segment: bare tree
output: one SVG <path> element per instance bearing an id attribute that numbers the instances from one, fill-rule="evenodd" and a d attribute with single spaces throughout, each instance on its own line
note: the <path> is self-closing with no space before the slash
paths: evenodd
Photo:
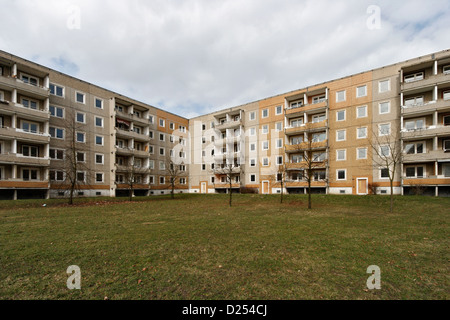
<path id="1" fill-rule="evenodd" d="M 236 182 L 236 177 L 240 176 L 242 173 L 242 167 L 238 164 L 234 162 L 229 162 L 217 168 L 215 166 L 214 173 L 216 175 L 223 175 L 226 177 L 226 181 L 228 185 L 229 199 L 229 205 L 231 208 L 232 204 L 232 193 L 233 181 Z M 241 179 L 239 179 L 239 184 L 241 181 Z"/>
<path id="2" fill-rule="evenodd" d="M 375 169 L 383 171 L 383 174 L 388 176 L 390 184 L 390 212 L 393 212 L 394 193 L 393 190 L 394 180 L 403 160 L 402 142 L 398 130 L 393 130 L 390 126 L 387 128 L 377 126 L 373 131 L 372 138 L 369 142 L 372 150 L 374 154 L 373 159 L 373 165 Z"/>
<path id="3" fill-rule="evenodd" d="M 286 186 L 287 176 L 288 178 L 288 173 L 286 165 L 286 163 L 282 163 L 284 164 L 277 165 L 275 171 L 270 177 L 271 182 L 272 186 L 279 186 L 281 190 L 280 195 L 280 203 L 283 203 L 284 190 Z"/>
<path id="4" fill-rule="evenodd" d="M 145 184 L 145 178 L 150 172 L 148 165 L 142 163 L 142 159 L 138 159 L 132 156 L 128 160 L 126 164 L 120 166 L 120 171 L 123 175 L 123 180 L 117 181 L 116 179 L 115 184 L 118 185 L 126 185 L 127 190 L 128 188 L 129 201 L 133 200 L 134 193 L 136 186 Z"/>
<path id="5" fill-rule="evenodd" d="M 181 166 L 184 166 L 184 162 L 177 161 L 174 157 L 167 156 L 165 163 L 165 180 L 169 182 L 168 183 L 171 189 L 171 198 L 174 199 L 175 193 L 175 189 L 181 185 L 181 179 L 186 179 L 187 174 L 186 170 L 182 170 Z"/>
<path id="6" fill-rule="evenodd" d="M 311 190 L 312 183 L 315 179 L 315 175 L 317 174 L 317 180 L 322 180 L 326 182 L 327 180 L 326 173 L 325 175 L 318 172 L 317 171 L 324 168 L 326 160 L 326 151 L 319 151 L 324 149 L 324 142 L 320 142 L 313 140 L 311 131 L 306 131 L 306 135 L 308 138 L 308 140 L 295 145 L 292 145 L 290 150 L 297 153 L 302 154 L 302 161 L 295 167 L 304 173 L 302 179 L 307 182 L 308 205 L 308 209 L 312 209 L 312 205 Z"/>
<path id="7" fill-rule="evenodd" d="M 83 143 L 83 140 L 87 139 L 82 123 L 76 121 L 75 111 L 71 112 L 66 112 L 65 117 L 60 125 L 64 127 L 64 142 L 56 142 L 56 146 L 61 147 L 64 151 L 64 160 L 60 165 L 56 164 L 55 167 L 63 171 L 50 171 L 50 179 L 52 183 L 59 184 L 58 188 L 65 191 L 64 193 L 68 194 L 68 203 L 73 206 L 73 200 L 77 191 L 82 190 L 82 187 L 85 186 L 90 179 L 92 171 L 87 164 L 88 162 L 86 158 L 89 153 L 89 143 Z M 57 129 L 52 129 L 56 131 L 50 134 L 58 136 Z"/>

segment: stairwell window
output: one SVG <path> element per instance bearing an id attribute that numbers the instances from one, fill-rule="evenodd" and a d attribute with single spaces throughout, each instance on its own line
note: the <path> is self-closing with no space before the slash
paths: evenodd
<path id="1" fill-rule="evenodd" d="M 345 121 L 346 117 L 346 111 L 344 110 L 339 110 L 341 111 L 337 111 L 337 117 L 336 115 L 337 121 Z"/>
<path id="2" fill-rule="evenodd" d="M 383 93 L 389 91 L 390 91 L 390 80 L 388 79 L 386 80 L 379 81 L 379 93 Z"/>
<path id="3" fill-rule="evenodd" d="M 346 92 L 347 91 L 344 90 L 336 92 L 336 102 L 341 102 L 346 101 Z"/>
<path id="4" fill-rule="evenodd" d="M 85 94 L 81 92 L 76 92 L 75 95 L 75 99 L 77 103 L 85 104 Z"/>
<path id="5" fill-rule="evenodd" d="M 357 98 L 363 97 L 367 96 L 367 85 L 362 86 L 358 87 L 357 86 L 356 93 Z"/>

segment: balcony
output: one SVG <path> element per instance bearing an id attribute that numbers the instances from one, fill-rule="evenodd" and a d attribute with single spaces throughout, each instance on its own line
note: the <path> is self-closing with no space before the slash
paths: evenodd
<path id="1" fill-rule="evenodd" d="M 326 149 L 328 146 L 328 140 L 325 140 L 321 142 L 311 142 L 313 143 L 308 142 L 304 142 L 299 144 L 293 145 L 286 145 L 284 150 L 288 153 L 304 151 L 311 150 L 317 150 Z"/>
<path id="2" fill-rule="evenodd" d="M 0 102 L 0 112 L 7 115 L 11 115 L 15 114 L 25 119 L 33 120 L 38 121 L 48 121 L 50 118 L 50 114 L 48 110 L 39 110 L 35 109 L 27 108 L 20 104 L 4 101 Z"/>
<path id="3" fill-rule="evenodd" d="M 327 100 L 320 102 L 311 104 L 303 105 L 299 107 L 291 108 L 293 107 L 287 107 L 285 111 L 286 117 L 291 118 L 298 116 L 300 116 L 311 111 L 317 112 L 324 111 L 328 108 L 328 100 Z"/>
<path id="4" fill-rule="evenodd" d="M 227 121 L 220 124 L 218 123 L 215 124 L 215 128 L 220 131 L 228 129 L 234 129 L 240 127 L 243 123 L 241 119 L 239 120 L 231 121 Z"/>
<path id="5" fill-rule="evenodd" d="M 439 125 L 437 126 L 430 126 L 424 129 L 412 130 L 408 131 L 404 129 L 401 132 L 402 139 L 406 140 L 407 139 L 409 140 L 413 139 L 426 138 L 431 138 L 437 136 L 445 136 L 450 135 L 450 126 L 447 126 Z"/>
<path id="6" fill-rule="evenodd" d="M 0 88 L 2 88 L 11 91 L 16 88 L 18 92 L 33 98 L 40 99 L 45 98 L 49 96 L 49 89 L 42 86 L 38 86 L 26 83 L 21 80 L 17 78 L 10 77 L 0 76 Z"/>
<path id="7" fill-rule="evenodd" d="M 293 171 L 300 170 L 304 170 L 308 169 L 309 166 L 307 162 L 305 161 L 301 161 L 303 162 L 295 163 L 287 163 L 285 164 L 286 168 L 286 170 Z M 327 162 L 325 161 L 316 161 L 318 162 L 313 162 L 311 166 L 311 169 L 323 169 L 327 167 Z"/>
<path id="8" fill-rule="evenodd" d="M 413 105 L 407 106 L 402 106 L 401 110 L 403 116 L 415 115 L 419 116 L 420 115 L 431 114 L 434 112 L 445 112 L 450 111 L 450 100 L 446 100 L 440 99 L 437 101 L 432 101 L 422 104 Z"/>
<path id="9" fill-rule="evenodd" d="M 47 181 L 24 181 L 20 179 L 10 179 L 6 180 L 0 180 L 0 188 L 21 189 L 48 189 L 49 187 L 49 182 Z"/>
<path id="10" fill-rule="evenodd" d="M 230 186 L 230 184 L 226 182 L 222 183 L 224 182 L 217 182 L 219 183 L 215 183 L 214 186 L 215 188 L 220 189 L 229 188 Z M 234 189 L 239 188 L 241 187 L 240 183 L 232 183 L 232 188 Z"/>
<path id="11" fill-rule="evenodd" d="M 438 85 L 450 82 L 450 75 L 441 73 L 436 74 L 438 75 L 433 75 L 426 78 L 422 80 L 420 80 L 409 82 L 403 82 L 401 85 L 401 91 L 405 92 L 406 91 L 410 91 L 427 88 L 429 87 L 433 87 L 436 85 Z"/>
<path id="12" fill-rule="evenodd" d="M 442 150 L 433 150 L 426 153 L 412 154 L 405 154 L 403 157 L 403 163 L 410 163 L 429 162 L 435 162 L 441 160 L 448 160 L 450 157 L 450 153 L 446 153 Z"/>
<path id="13" fill-rule="evenodd" d="M 427 176 L 429 177 L 419 178 L 413 178 L 403 177 L 403 186 L 414 186 L 418 185 L 425 186 L 427 185 L 430 186 L 445 185 L 443 184 L 450 185 L 450 177 L 440 176 Z"/>
<path id="14" fill-rule="evenodd" d="M 0 128 L 0 136 L 6 138 L 10 140 L 14 140 L 15 139 L 24 141 L 28 142 L 32 142 L 46 144 L 50 142 L 50 135 L 45 133 L 34 133 L 25 131 L 21 129 L 10 128 L 8 127 L 2 127 L 4 128 Z"/>
<path id="15" fill-rule="evenodd" d="M 325 121 L 317 122 L 316 123 L 310 122 L 297 127 L 287 127 L 285 130 L 285 134 L 288 135 L 293 135 L 302 133 L 307 132 L 305 131 L 312 132 L 321 131 L 326 129 L 328 125 L 328 121 L 326 119 Z"/>
<path id="16" fill-rule="evenodd" d="M 129 139 L 131 138 L 140 141 L 147 141 L 149 140 L 149 136 L 147 135 L 128 130 L 120 129 L 116 127 L 115 129 L 117 138 L 122 138 Z"/>
<path id="17" fill-rule="evenodd" d="M 0 154 L 0 163 L 7 163 L 12 164 L 29 166 L 42 167 L 46 167 L 50 166 L 50 160 L 51 159 L 42 157 L 43 158 L 37 157 L 25 157 L 21 154 L 5 153 L 4 154 Z"/>

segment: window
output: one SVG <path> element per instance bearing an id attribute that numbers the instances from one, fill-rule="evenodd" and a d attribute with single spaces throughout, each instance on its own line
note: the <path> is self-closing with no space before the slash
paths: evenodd
<path id="1" fill-rule="evenodd" d="M 95 107 L 99 109 L 103 109 L 103 100 L 98 98 L 95 98 Z"/>
<path id="2" fill-rule="evenodd" d="M 367 159 L 367 148 L 358 148 L 357 151 L 357 158 L 358 160 Z"/>
<path id="3" fill-rule="evenodd" d="M 77 173 L 77 181 L 80 182 L 85 182 L 86 175 L 85 172 L 79 171 Z"/>
<path id="4" fill-rule="evenodd" d="M 277 156 L 276 159 L 276 164 L 278 165 L 282 165 L 283 163 L 283 156 Z"/>
<path id="5" fill-rule="evenodd" d="M 293 102 L 290 104 L 290 108 L 298 108 L 303 106 L 303 100 L 300 100 L 298 101 Z"/>
<path id="6" fill-rule="evenodd" d="M 382 145 L 384 146 L 380 146 L 379 151 L 380 156 L 383 157 L 389 157 L 390 155 L 390 149 L 389 145 Z"/>
<path id="7" fill-rule="evenodd" d="M 251 129 L 250 127 L 250 136 L 255 136 L 256 134 L 256 128 L 252 127 Z"/>
<path id="8" fill-rule="evenodd" d="M 424 178 L 425 174 L 425 168 L 422 166 L 415 166 L 413 167 L 406 167 L 405 169 L 405 173 L 407 178 Z"/>
<path id="9" fill-rule="evenodd" d="M 104 155 L 102 154 L 95 154 L 95 163 L 98 164 L 104 164 Z"/>
<path id="10" fill-rule="evenodd" d="M 0 101 L 4 101 L 4 92 L 2 91 L 0 91 Z"/>
<path id="11" fill-rule="evenodd" d="M 446 65 L 448 66 L 444 66 L 443 69 L 443 73 L 446 75 L 450 74 L 450 65 Z"/>
<path id="12" fill-rule="evenodd" d="M 313 115 L 312 118 L 312 123 L 318 123 L 326 120 L 326 114 L 321 114 L 319 115 Z"/>
<path id="13" fill-rule="evenodd" d="M 326 96 L 325 95 L 321 95 L 319 96 L 313 97 L 312 102 L 312 104 L 317 104 L 325 101 L 326 100 Z"/>
<path id="14" fill-rule="evenodd" d="M 356 94 L 357 98 L 367 96 L 367 86 L 365 85 L 363 86 L 357 87 L 356 92 Z"/>
<path id="15" fill-rule="evenodd" d="M 340 91 L 336 92 L 336 102 L 342 102 L 346 100 L 346 91 L 344 90 L 342 91 Z"/>
<path id="16" fill-rule="evenodd" d="M 180 183 L 181 185 L 185 185 L 186 183 L 186 178 L 180 178 Z"/>
<path id="17" fill-rule="evenodd" d="M 269 125 L 263 125 L 262 128 L 262 134 L 268 134 L 269 131 L 268 126 Z"/>
<path id="18" fill-rule="evenodd" d="M 153 115 L 149 115 L 148 117 L 149 121 L 150 124 L 154 124 L 154 116 Z"/>
<path id="19" fill-rule="evenodd" d="M 379 114 L 386 114 L 390 112 L 390 102 L 384 102 L 379 104 Z"/>
<path id="20" fill-rule="evenodd" d="M 179 131 L 185 133 L 186 131 L 186 127 L 182 126 L 179 126 Z"/>
<path id="21" fill-rule="evenodd" d="M 301 155 L 292 155 L 291 159 L 291 163 L 301 163 L 303 160 L 303 156 Z"/>
<path id="22" fill-rule="evenodd" d="M 85 143 L 85 133 L 79 132 L 77 132 L 76 135 L 76 141 L 80 143 Z"/>
<path id="23" fill-rule="evenodd" d="M 357 128 L 357 139 L 360 139 L 367 138 L 367 127 L 363 127 L 361 128 Z"/>
<path id="24" fill-rule="evenodd" d="M 413 106 L 419 106 L 424 104 L 424 97 L 422 96 L 416 96 L 418 97 L 409 98 L 405 99 L 404 104 L 406 107 Z"/>
<path id="25" fill-rule="evenodd" d="M 49 109 L 50 113 L 51 116 L 59 118 L 64 118 L 64 108 L 60 107 L 58 107 L 50 105 Z"/>
<path id="26" fill-rule="evenodd" d="M 420 130 L 425 129 L 425 119 L 415 119 L 411 120 L 408 120 L 404 122 L 404 128 L 408 131 Z"/>
<path id="27" fill-rule="evenodd" d="M 450 151 L 450 140 L 444 140 L 443 143 L 443 150 L 446 151 Z"/>
<path id="28" fill-rule="evenodd" d="M 34 169 L 22 169 L 22 178 L 24 181 L 37 180 L 39 179 L 39 174 L 38 170 Z"/>
<path id="29" fill-rule="evenodd" d="M 346 139 L 346 130 L 338 130 L 336 136 L 336 141 L 345 141 Z"/>
<path id="30" fill-rule="evenodd" d="M 251 152 L 255 152 L 256 150 L 256 143 L 250 143 L 250 150 Z"/>
<path id="31" fill-rule="evenodd" d="M 79 162 L 86 162 L 86 154 L 83 152 L 77 152 L 76 155 L 76 161 Z"/>
<path id="32" fill-rule="evenodd" d="M 407 154 L 420 154 L 425 153 L 425 142 L 416 142 L 412 143 L 405 143 L 404 148 L 404 153 Z"/>
<path id="33" fill-rule="evenodd" d="M 379 81 L 379 93 L 383 93 L 389 91 L 390 91 L 390 80 L 388 79 L 386 80 Z"/>
<path id="34" fill-rule="evenodd" d="M 423 72 L 413 73 L 415 74 L 405 75 L 404 78 L 404 82 L 408 83 L 411 82 L 422 80 L 424 79 L 424 74 Z"/>
<path id="35" fill-rule="evenodd" d="M 21 128 L 24 132 L 33 133 L 39 133 L 39 125 L 36 123 L 25 121 L 21 121 Z"/>
<path id="36" fill-rule="evenodd" d="M 160 133 L 159 137 L 159 141 L 165 141 L 165 135 L 162 133 Z"/>
<path id="37" fill-rule="evenodd" d="M 324 152 L 319 152 L 317 153 L 313 153 L 312 158 L 313 156 L 313 162 L 322 162 L 326 160 L 326 153 Z"/>
<path id="38" fill-rule="evenodd" d="M 50 159 L 55 160 L 64 160 L 64 150 L 58 149 L 50 149 L 49 152 Z"/>
<path id="39" fill-rule="evenodd" d="M 60 128 L 50 127 L 49 130 L 50 136 L 53 138 L 60 139 L 64 139 L 64 129 Z"/>
<path id="40" fill-rule="evenodd" d="M 279 149 L 283 147 L 283 142 L 281 138 L 279 139 L 277 139 L 276 142 L 276 148 Z"/>
<path id="41" fill-rule="evenodd" d="M 275 114 L 277 115 L 281 115 L 282 113 L 282 106 L 280 105 L 281 106 L 276 106 L 275 109 Z"/>
<path id="42" fill-rule="evenodd" d="M 262 118 L 268 118 L 269 114 L 269 109 L 266 109 L 262 110 Z"/>
<path id="43" fill-rule="evenodd" d="M 264 157 L 262 163 L 263 161 L 262 165 L 265 166 L 269 166 L 269 158 L 268 157 Z"/>
<path id="44" fill-rule="evenodd" d="M 450 115 L 445 116 L 443 118 L 443 122 L 444 126 L 449 126 L 450 124 Z"/>
<path id="45" fill-rule="evenodd" d="M 327 137 L 326 136 L 326 132 L 322 132 L 320 133 L 313 133 L 312 136 L 312 142 L 316 143 L 325 141 Z"/>
<path id="46" fill-rule="evenodd" d="M 85 123 L 85 114 L 83 113 L 77 112 L 76 115 L 76 121 L 79 123 Z"/>
<path id="47" fill-rule="evenodd" d="M 340 169 L 338 170 L 337 171 L 337 175 L 336 173 L 337 179 L 338 180 L 346 180 L 346 170 L 344 169 Z"/>
<path id="48" fill-rule="evenodd" d="M 251 159 L 249 160 L 250 162 L 250 167 L 256 167 L 256 159 Z"/>
<path id="49" fill-rule="evenodd" d="M 96 182 L 98 183 L 102 183 L 104 180 L 104 174 L 102 173 L 96 173 Z"/>
<path id="50" fill-rule="evenodd" d="M 50 94 L 55 95 L 60 97 L 64 97 L 64 87 L 54 84 L 50 83 Z"/>
<path id="51" fill-rule="evenodd" d="M 24 107 L 32 109 L 37 110 L 39 106 L 39 102 L 37 101 L 26 98 L 22 98 L 21 101 L 21 103 Z"/>
<path id="52" fill-rule="evenodd" d="M 164 127 L 165 127 L 165 120 L 163 119 L 159 119 L 159 126 Z"/>
<path id="53" fill-rule="evenodd" d="M 255 174 L 251 174 L 250 177 L 250 182 L 256 182 L 256 175 Z"/>
<path id="54" fill-rule="evenodd" d="M 380 178 L 384 179 L 389 178 L 390 173 L 388 168 L 383 168 L 381 169 L 380 170 Z"/>
<path id="55" fill-rule="evenodd" d="M 159 164 L 159 169 L 162 170 L 166 170 L 166 166 L 164 161 L 160 161 Z"/>
<path id="56" fill-rule="evenodd" d="M 95 142 L 96 140 L 96 145 L 101 146 L 105 145 L 104 144 L 104 137 L 102 136 L 96 136 L 95 139 L 96 139 Z"/>
<path id="57" fill-rule="evenodd" d="M 55 171 L 53 170 L 49 172 L 49 177 L 50 181 L 58 181 L 60 182 L 65 180 L 64 177 L 65 176 L 63 171 Z"/>
<path id="58" fill-rule="evenodd" d="M 35 146 L 31 146 L 23 145 L 22 148 L 22 155 L 25 157 L 38 157 L 39 155 L 39 148 Z"/>
<path id="59" fill-rule="evenodd" d="M 346 111 L 344 110 L 339 110 L 341 111 L 337 111 L 337 121 L 345 121 L 346 115 Z"/>
<path id="60" fill-rule="evenodd" d="M 163 185 L 164 183 L 165 185 L 165 177 L 161 176 L 160 175 L 159 182 L 159 183 Z"/>
<path id="61" fill-rule="evenodd" d="M 24 83 L 36 86 L 40 85 L 39 84 L 39 79 L 33 76 L 25 74 L 21 74 L 21 79 Z"/>
<path id="62" fill-rule="evenodd" d="M 299 118 L 297 119 L 291 120 L 290 124 L 292 128 L 299 127 L 303 125 L 303 118 Z"/>
<path id="63" fill-rule="evenodd" d="M 267 141 L 263 141 L 262 144 L 262 150 L 269 150 L 269 142 Z"/>
<path id="64" fill-rule="evenodd" d="M 95 117 L 95 125 L 98 127 L 103 127 L 103 118 L 101 117 Z"/>
<path id="65" fill-rule="evenodd" d="M 165 149 L 164 148 L 160 148 L 159 151 L 159 155 L 164 156 L 165 154 Z"/>
<path id="66" fill-rule="evenodd" d="M 367 106 L 359 106 L 361 107 L 357 107 L 357 118 L 362 118 L 367 117 Z"/>
<path id="67" fill-rule="evenodd" d="M 275 126 L 276 130 L 276 132 L 278 132 L 282 131 L 282 122 L 277 122 Z"/>
<path id="68" fill-rule="evenodd" d="M 303 142 L 303 136 L 299 136 L 297 137 L 293 137 L 291 140 L 291 145 L 297 145 Z"/>
<path id="69" fill-rule="evenodd" d="M 337 161 L 345 161 L 346 159 L 346 150 L 344 149 L 342 150 L 337 150 Z"/>
<path id="70" fill-rule="evenodd" d="M 379 136 L 382 136 L 389 135 L 391 130 L 390 129 L 391 126 L 390 123 L 386 123 L 388 124 L 379 124 Z"/>
<path id="71" fill-rule="evenodd" d="M 80 92 L 76 92 L 75 96 L 76 102 L 83 104 L 85 104 L 85 94 Z"/>
<path id="72" fill-rule="evenodd" d="M 447 91 L 443 92 L 443 99 L 446 100 L 450 100 L 450 91 Z"/>
<path id="73" fill-rule="evenodd" d="M 318 181 L 325 180 L 326 174 L 326 172 L 324 171 L 318 171 L 314 172 L 314 181 Z"/>

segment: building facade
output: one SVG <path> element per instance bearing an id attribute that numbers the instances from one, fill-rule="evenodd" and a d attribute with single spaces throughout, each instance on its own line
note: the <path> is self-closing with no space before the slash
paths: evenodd
<path id="1" fill-rule="evenodd" d="M 0 199 L 66 197 L 72 183 L 76 184 L 76 196 L 160 195 L 170 193 L 173 180 L 176 192 L 207 193 L 248 192 L 270 194 L 282 192 L 306 193 L 309 186 L 314 193 L 363 195 L 372 193 L 389 194 L 392 179 L 394 194 L 422 194 L 450 196 L 450 50 L 433 54 L 319 84 L 190 119 L 184 118 L 7 53 L 0 51 Z"/>

